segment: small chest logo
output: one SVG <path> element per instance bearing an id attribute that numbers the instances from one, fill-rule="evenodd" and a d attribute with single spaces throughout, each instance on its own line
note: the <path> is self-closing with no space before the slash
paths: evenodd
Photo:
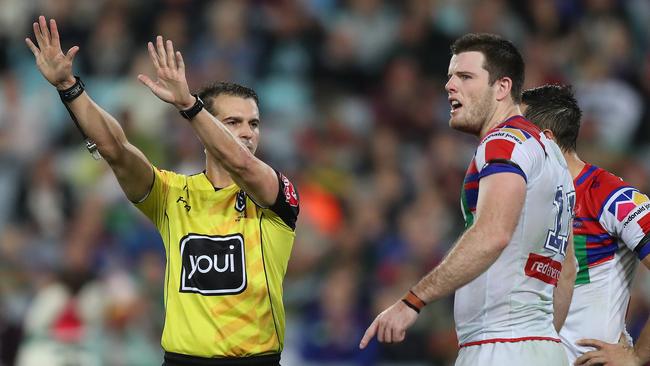
<path id="1" fill-rule="evenodd" d="M 210 236 L 195 234 L 190 234 L 182 239 L 180 245 L 180 252 L 182 260 L 182 266 L 180 292 L 199 293 L 203 295 L 224 295 L 241 293 L 246 287 L 246 273 L 243 238 L 240 234 L 228 236 Z"/>
<path id="2" fill-rule="evenodd" d="M 235 202 L 235 207 L 236 211 L 240 212 L 244 212 L 246 208 L 246 193 L 242 190 L 240 190 L 237 194 Z"/>

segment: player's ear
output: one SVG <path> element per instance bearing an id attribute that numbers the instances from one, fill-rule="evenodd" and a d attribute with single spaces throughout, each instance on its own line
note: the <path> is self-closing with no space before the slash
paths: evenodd
<path id="1" fill-rule="evenodd" d="M 496 87 L 496 91 L 495 89 L 496 94 L 495 96 L 498 102 L 499 101 L 506 99 L 510 94 L 512 87 L 512 79 L 508 77 L 503 77 L 495 81 Z"/>
<path id="2" fill-rule="evenodd" d="M 549 129 L 545 129 L 542 131 L 546 137 L 552 140 L 556 140 L 555 139 L 553 132 Z"/>

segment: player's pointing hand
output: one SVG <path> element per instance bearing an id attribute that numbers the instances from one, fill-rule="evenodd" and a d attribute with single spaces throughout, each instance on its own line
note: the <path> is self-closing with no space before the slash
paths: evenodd
<path id="1" fill-rule="evenodd" d="M 37 67 L 47 81 L 60 90 L 64 90 L 75 84 L 75 79 L 72 70 L 72 62 L 80 47 L 75 46 L 71 47 L 65 55 L 62 51 L 56 21 L 50 18 L 49 25 L 44 16 L 39 16 L 38 21 L 33 23 L 33 28 L 36 44 L 36 46 L 30 38 L 25 39 L 26 44 L 35 56 Z"/>
<path id="2" fill-rule="evenodd" d="M 360 349 L 364 349 L 372 339 L 376 335 L 379 342 L 388 343 L 397 343 L 403 341 L 405 337 L 406 331 L 417 319 L 418 313 L 407 306 L 400 300 L 378 315 L 366 331 L 359 345 Z"/>
<path id="3" fill-rule="evenodd" d="M 195 98 L 191 95 L 185 74 L 185 65 L 180 51 L 174 51 L 173 42 L 170 40 L 164 41 L 163 36 L 157 36 L 155 45 L 151 42 L 148 43 L 148 49 L 156 74 L 157 80 L 155 81 L 143 74 L 138 74 L 138 80 L 150 89 L 157 97 L 166 102 L 175 105 L 178 109 L 182 110 L 190 108 L 195 103 Z"/>

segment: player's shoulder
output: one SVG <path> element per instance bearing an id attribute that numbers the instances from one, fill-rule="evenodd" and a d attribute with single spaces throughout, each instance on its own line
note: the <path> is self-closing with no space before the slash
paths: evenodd
<path id="1" fill-rule="evenodd" d="M 636 188 L 614 174 L 601 168 L 596 168 L 593 174 L 593 178 L 588 182 L 588 189 L 585 191 L 589 199 L 601 207 L 599 217 L 604 213 L 608 212 L 621 220 L 633 209 L 638 206 L 649 202 L 648 196 L 641 192 Z"/>
<path id="2" fill-rule="evenodd" d="M 605 201 L 617 192 L 635 188 L 616 175 L 604 169 L 592 165 L 587 171 L 589 174 L 589 170 L 593 170 L 591 177 L 586 183 L 588 184 L 587 188 L 590 196 L 599 201 Z M 577 180 L 579 183 L 580 177 Z"/>
<path id="3" fill-rule="evenodd" d="M 536 126 L 521 116 L 514 116 L 501 123 L 488 132 L 481 141 L 481 145 L 497 143 L 504 143 L 512 144 L 513 148 L 538 150 L 540 147 L 543 152 L 545 148 L 541 138 L 542 131 Z"/>

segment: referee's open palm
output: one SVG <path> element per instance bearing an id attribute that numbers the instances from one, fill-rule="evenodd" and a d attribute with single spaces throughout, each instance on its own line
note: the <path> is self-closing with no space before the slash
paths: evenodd
<path id="1" fill-rule="evenodd" d="M 181 109 L 186 109 L 194 105 L 195 99 L 190 93 L 185 74 L 185 65 L 180 51 L 174 51 L 173 44 L 171 40 L 164 41 L 161 36 L 157 36 L 155 47 L 151 41 L 148 45 L 149 54 L 156 72 L 157 80 L 155 81 L 143 74 L 138 75 L 138 80 L 148 87 L 157 97 L 166 102 L 174 105 Z"/>
<path id="2" fill-rule="evenodd" d="M 38 46 L 35 45 L 29 37 L 25 39 L 26 44 L 35 56 L 38 68 L 45 78 L 53 85 L 59 89 L 65 89 L 74 85 L 75 81 L 72 70 L 72 63 L 75 56 L 79 49 L 76 45 L 70 48 L 66 54 L 62 52 L 59 35 L 55 19 L 50 19 L 49 26 L 44 16 L 39 16 L 38 22 L 33 22 L 34 35 Z"/>

